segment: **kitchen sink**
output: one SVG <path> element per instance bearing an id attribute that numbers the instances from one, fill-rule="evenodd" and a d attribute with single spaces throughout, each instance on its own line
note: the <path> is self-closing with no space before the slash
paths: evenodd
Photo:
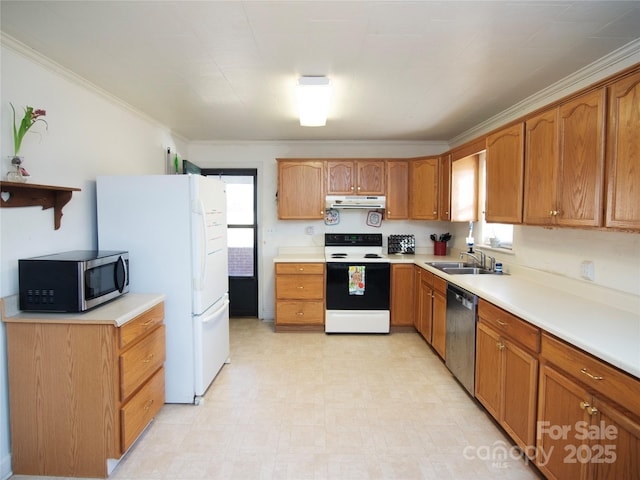
<path id="1" fill-rule="evenodd" d="M 427 262 L 425 263 L 446 273 L 454 275 L 467 274 L 467 275 L 490 274 L 494 274 L 498 273 L 489 269 L 481 268 L 474 264 L 459 262 Z"/>
<path id="2" fill-rule="evenodd" d="M 476 267 L 447 268 L 441 268 L 441 270 L 449 274 L 469 274 L 473 275 L 480 274 L 492 274 L 497 273 L 488 269 Z"/>

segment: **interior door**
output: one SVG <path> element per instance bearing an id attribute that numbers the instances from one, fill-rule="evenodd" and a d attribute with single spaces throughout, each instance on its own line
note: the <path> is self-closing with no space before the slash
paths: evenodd
<path id="1" fill-rule="evenodd" d="M 227 202 L 227 223 L 229 283 L 230 316 L 237 317 L 258 316 L 258 286 L 257 255 L 257 169 L 202 169 L 202 175 L 219 177 L 226 184 Z"/>

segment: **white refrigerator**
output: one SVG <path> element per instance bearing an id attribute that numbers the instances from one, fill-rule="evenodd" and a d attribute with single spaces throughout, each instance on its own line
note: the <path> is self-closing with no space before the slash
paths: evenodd
<path id="1" fill-rule="evenodd" d="M 229 319 L 226 202 L 225 184 L 221 180 L 197 175 L 150 175 L 146 176 L 103 176 L 97 178 L 97 212 L 98 248 L 102 250 L 125 250 L 129 252 L 130 291 L 140 293 L 165 293 L 166 354 L 166 403 L 198 403 L 224 363 L 229 362 Z"/>

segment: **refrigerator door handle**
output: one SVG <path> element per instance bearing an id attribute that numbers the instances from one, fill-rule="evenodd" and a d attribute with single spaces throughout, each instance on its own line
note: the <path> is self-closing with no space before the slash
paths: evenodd
<path id="1" fill-rule="evenodd" d="M 219 308 L 203 317 L 202 322 L 204 324 L 209 322 L 213 320 L 221 313 L 226 309 L 230 302 L 228 298 L 229 297 L 226 297 Z"/>

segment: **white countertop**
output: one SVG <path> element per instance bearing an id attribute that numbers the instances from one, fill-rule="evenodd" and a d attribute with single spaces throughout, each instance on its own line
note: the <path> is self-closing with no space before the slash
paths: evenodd
<path id="1" fill-rule="evenodd" d="M 18 322 L 40 322 L 45 321 L 49 323 L 85 323 L 89 324 L 102 323 L 114 324 L 119 327 L 164 300 L 165 294 L 147 294 L 127 293 L 121 297 L 86 312 L 78 313 L 43 313 L 18 311 L 18 294 L 3 299 L 2 320 L 7 323 Z"/>
<path id="2" fill-rule="evenodd" d="M 401 255 L 393 254 L 388 256 L 391 263 L 413 263 L 467 290 L 492 303 L 640 379 L 640 299 L 633 298 L 624 304 L 629 308 L 617 308 L 615 302 L 600 301 L 607 298 L 607 292 L 600 295 L 577 294 L 575 288 L 562 288 L 563 279 L 543 272 L 529 273 L 525 270 L 506 275 L 449 275 L 425 263 L 436 261 L 458 261 L 458 258 L 427 255 Z M 324 258 L 319 253 L 311 253 L 306 256 L 302 253 L 276 256 L 275 262 L 323 262 Z"/>

